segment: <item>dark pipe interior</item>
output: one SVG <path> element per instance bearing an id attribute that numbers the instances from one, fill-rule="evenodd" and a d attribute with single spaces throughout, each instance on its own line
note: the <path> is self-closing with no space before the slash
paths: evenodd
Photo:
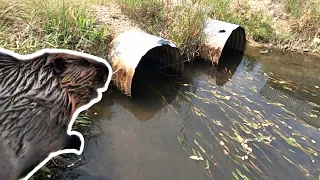
<path id="1" fill-rule="evenodd" d="M 142 58 L 137 67 L 133 78 L 132 83 L 131 89 L 132 97 L 137 97 L 146 96 L 149 91 L 142 90 L 144 89 L 148 89 L 152 86 L 153 87 L 160 87 L 171 83 L 181 78 L 183 74 L 180 74 L 174 69 L 164 65 L 165 64 L 170 64 L 177 60 L 172 59 L 174 55 L 163 48 L 166 46 L 161 46 L 153 48 L 146 53 Z M 223 50 L 221 56 L 219 60 L 219 64 L 214 68 L 218 69 L 216 74 L 217 78 L 216 83 L 221 86 L 226 83 L 229 79 L 236 70 L 240 63 L 244 54 L 243 52 L 226 47 Z M 212 66 L 212 64 L 208 62 L 208 67 Z M 178 62 L 183 62 L 183 60 L 179 60 Z M 196 64 L 196 61 L 191 62 Z M 229 74 L 227 77 L 226 73 Z M 200 58 L 195 58 L 198 60 Z"/>
<path id="2" fill-rule="evenodd" d="M 166 51 L 164 51 L 162 47 L 155 47 L 147 52 L 147 54 L 143 56 L 136 69 L 135 68 L 135 73 L 133 78 L 132 83 L 131 89 L 132 97 L 136 97 L 139 98 L 148 96 L 148 93 L 154 93 L 150 88 L 156 89 L 160 88 L 171 83 L 173 84 L 175 80 L 179 79 L 181 77 L 176 71 L 171 68 L 164 65 L 164 63 L 159 62 L 169 62 L 171 57 Z"/>
<path id="3" fill-rule="evenodd" d="M 218 66 L 216 67 L 217 69 L 217 73 L 216 84 L 220 86 L 224 85 L 230 79 L 237 69 L 242 60 L 244 53 L 240 51 L 235 50 L 228 48 L 224 48 L 226 49 L 223 49 L 221 57 L 220 57 Z"/>

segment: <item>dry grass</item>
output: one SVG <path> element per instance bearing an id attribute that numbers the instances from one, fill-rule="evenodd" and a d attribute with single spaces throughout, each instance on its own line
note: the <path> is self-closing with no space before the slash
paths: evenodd
<path id="1" fill-rule="evenodd" d="M 250 0 L 199 0 L 193 1 L 189 0 L 183 1 L 179 4 L 173 5 L 172 1 L 156 0 L 117 0 L 121 7 L 123 12 L 140 24 L 142 28 L 148 32 L 171 40 L 181 48 L 188 57 L 192 57 L 198 53 L 198 47 L 202 45 L 203 39 L 202 32 L 204 19 L 208 17 L 240 25 L 245 28 L 249 39 L 264 44 L 272 44 L 278 47 L 290 46 L 294 48 L 303 49 L 308 48 L 315 51 L 320 51 L 320 45 L 312 45 L 312 40 L 316 37 L 320 35 L 319 31 L 320 13 L 320 2 L 316 0 L 309 0 L 305 2 L 298 0 L 289 0 L 281 1 L 283 8 L 283 13 L 289 13 L 289 18 L 285 20 L 287 27 L 278 29 L 276 25 L 278 22 L 273 20 L 274 17 L 270 16 L 268 12 L 269 10 L 267 6 L 263 7 L 259 12 L 254 7 L 249 5 Z M 290 31 L 286 31 L 289 27 Z"/>
<path id="2" fill-rule="evenodd" d="M 188 58 L 192 58 L 198 55 L 201 46 L 204 41 L 203 37 L 203 26 L 206 18 L 208 17 L 241 25 L 245 27 L 250 37 L 255 40 L 266 43 L 269 42 L 273 35 L 273 30 L 269 23 L 269 19 L 264 17 L 262 13 L 252 13 L 247 5 L 243 4 L 236 9 L 230 12 L 230 1 L 222 0 L 209 0 L 187 1 L 183 1 L 180 3 L 174 5 L 171 1 L 155 0 L 117 0 L 121 7 L 123 12 L 140 24 L 143 29 L 152 34 L 170 39 L 181 49 L 183 54 Z"/>
<path id="3" fill-rule="evenodd" d="M 83 0 L 78 1 L 74 0 L 24 0 L 13 2 L 9 0 L 5 0 L 0 6 L 0 43 L 2 47 L 22 53 L 29 53 L 44 48 L 57 48 L 72 49 L 81 51 L 84 50 L 97 49 L 103 51 L 107 47 L 102 43 L 106 37 L 108 32 L 106 28 L 97 26 L 95 20 L 91 15 L 91 11 L 88 11 L 91 2 Z M 97 46 L 98 44 L 102 44 L 102 46 Z"/>
<path id="4" fill-rule="evenodd" d="M 270 43 L 280 48 L 288 47 L 294 49 L 300 49 L 298 50 L 308 49 L 311 51 L 315 51 L 320 52 L 320 46 L 312 44 L 312 40 L 317 37 L 320 37 L 320 29 L 319 25 L 320 19 L 320 1 L 316 0 L 309 0 L 305 1 L 295 0 L 285 0 L 279 2 L 281 14 L 277 14 L 276 16 L 280 16 L 286 14 L 286 18 L 282 19 L 282 26 L 277 24 L 281 21 L 273 19 L 276 17 L 269 14 L 270 10 L 275 10 L 276 7 L 272 4 L 268 5 L 264 5 L 264 0 L 260 1 L 261 10 L 258 11 L 256 7 L 248 5 L 251 0 L 212 0 L 211 4 L 213 4 L 212 9 L 212 16 L 220 20 L 242 25 L 244 26 L 249 36 L 249 38 L 261 43 Z M 232 4 L 234 8 L 229 8 Z"/>
<path id="5" fill-rule="evenodd" d="M 122 9 L 122 12 L 132 18 L 145 30 L 149 33 L 165 38 L 169 39 L 175 43 L 181 50 L 184 55 L 189 59 L 192 58 L 198 54 L 198 45 L 203 42 L 203 36 L 202 31 L 204 22 L 206 15 L 205 11 L 203 6 L 193 6 L 192 4 L 174 5 L 169 2 L 165 2 L 161 0 L 117 0 Z"/>

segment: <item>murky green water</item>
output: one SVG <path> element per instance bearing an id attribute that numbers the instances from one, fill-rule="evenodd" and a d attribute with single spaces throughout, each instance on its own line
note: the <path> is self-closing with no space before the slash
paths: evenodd
<path id="1" fill-rule="evenodd" d="M 91 132 L 95 137 L 87 141 L 87 145 L 82 160 L 85 164 L 79 166 L 73 170 L 73 174 L 78 174 L 78 180 L 129 180 L 182 180 L 215 179 L 219 180 L 230 179 L 272 179 L 287 180 L 320 179 L 320 131 L 316 128 L 306 124 L 305 121 L 319 128 L 320 124 L 320 59 L 294 54 L 283 54 L 277 51 L 266 55 L 259 54 L 259 50 L 250 48 L 242 59 L 238 63 L 235 57 L 228 58 L 231 63 L 225 63 L 225 67 L 216 69 L 201 61 L 186 65 L 185 76 L 181 79 L 153 79 L 153 83 L 146 87 L 142 86 L 147 83 L 145 78 L 138 86 L 141 90 L 137 91 L 136 97 L 129 98 L 116 91 L 105 93 L 103 100 L 90 110 L 97 113 L 95 117 L 98 121 Z"/>

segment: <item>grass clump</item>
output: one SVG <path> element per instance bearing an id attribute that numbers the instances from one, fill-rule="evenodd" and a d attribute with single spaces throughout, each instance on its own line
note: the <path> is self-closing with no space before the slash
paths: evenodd
<path id="1" fill-rule="evenodd" d="M 247 33 L 253 40 L 265 43 L 269 42 L 274 34 L 274 30 L 271 26 L 270 19 L 261 12 L 253 12 L 251 8 L 248 4 L 244 2 L 240 3 L 235 7 L 230 7 L 231 0 L 208 0 L 207 3 L 209 8 L 210 16 L 211 18 L 235 24 L 238 24 L 245 28 Z"/>
<path id="2" fill-rule="evenodd" d="M 198 51 L 198 45 L 203 42 L 203 32 L 204 22 L 206 15 L 204 7 L 200 6 L 195 6 L 191 3 L 187 3 L 174 5 L 172 3 L 159 0 L 117 0 L 117 1 L 122 9 L 122 12 L 132 18 L 145 30 L 149 33 L 158 36 L 169 39 L 172 41 L 181 49 L 182 53 L 186 55 L 186 58 L 192 58 L 197 55 Z"/>
<path id="3" fill-rule="evenodd" d="M 176 3 L 172 1 L 152 0 L 117 0 L 122 9 L 122 12 L 135 19 L 137 23 L 141 25 L 143 29 L 152 34 L 170 39 L 181 49 L 183 53 L 191 57 L 197 54 L 199 48 L 203 42 L 203 27 L 205 18 L 207 17 L 240 25 L 245 28 L 249 39 L 264 44 L 272 44 L 278 47 L 284 47 L 288 45 L 293 48 L 298 49 L 309 48 L 317 49 L 318 45 L 312 45 L 312 40 L 316 37 L 320 37 L 320 30 L 318 25 L 320 21 L 320 1 L 314 0 L 301 1 L 299 0 L 286 0 L 275 3 L 278 5 L 267 4 L 263 1 L 257 3 L 259 7 L 253 6 L 250 0 L 209 0 L 183 1 Z"/>
<path id="4" fill-rule="evenodd" d="M 301 5 L 302 7 L 302 2 L 299 0 L 285 0 L 284 2 L 285 10 L 287 13 L 291 13 L 294 17 L 300 17 L 302 12 Z"/>
<path id="5" fill-rule="evenodd" d="M 199 46 L 198 45 L 202 44 L 204 40 L 203 33 L 203 29 L 205 18 L 205 14 L 200 8 L 198 9 L 191 7 L 193 6 L 181 7 L 178 6 L 173 8 L 171 17 L 176 17 L 168 26 L 168 39 L 174 39 L 174 42 L 182 49 L 182 53 L 187 54 L 191 57 L 197 56 Z"/>
<path id="6" fill-rule="evenodd" d="M 45 39 L 48 44 L 53 47 L 73 48 L 76 49 L 83 47 L 88 47 L 92 43 L 106 37 L 107 33 L 106 28 L 95 28 L 95 22 L 96 20 L 88 15 L 86 11 L 88 5 L 84 2 L 78 4 L 73 1 L 56 1 L 53 5 L 51 0 L 49 5 L 49 0 L 35 0 L 38 5 L 39 5 L 38 9 L 45 9 L 45 11 L 40 11 L 42 17 L 44 17 L 43 25 L 46 34 Z"/>
<path id="7" fill-rule="evenodd" d="M 105 27 L 99 27 L 96 25 L 96 21 L 88 10 L 90 5 L 89 2 L 82 0 L 78 1 L 74 0 L 22 0 L 15 3 L 8 0 L 4 0 L 0 10 L 1 33 L 0 37 L 1 39 L 0 43 L 2 47 L 22 53 L 30 53 L 30 51 L 34 51 L 45 48 L 58 48 L 78 50 L 80 51 L 84 50 L 88 52 L 91 49 L 100 49 L 104 50 L 107 46 L 97 46 L 98 44 L 102 44 L 107 35 L 108 31 Z"/>

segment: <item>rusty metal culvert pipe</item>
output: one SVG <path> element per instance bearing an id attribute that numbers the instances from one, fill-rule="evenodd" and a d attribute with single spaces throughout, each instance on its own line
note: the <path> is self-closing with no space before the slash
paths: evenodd
<path id="1" fill-rule="evenodd" d="M 112 67 L 114 73 L 113 74 L 112 81 L 122 92 L 128 96 L 131 96 L 131 88 L 132 82 L 136 69 L 140 62 L 143 57 L 148 56 L 148 60 L 156 62 L 172 70 L 177 74 L 184 74 L 184 65 L 183 58 L 180 51 L 175 44 L 168 40 L 141 31 L 133 30 L 124 32 L 117 36 L 110 44 L 111 46 L 110 51 L 108 54 L 108 58 Z"/>
<path id="2" fill-rule="evenodd" d="M 168 68 L 178 74 L 184 74 L 184 61 L 181 53 L 174 43 L 169 40 L 159 37 L 137 30 L 133 30 L 124 32 L 117 36 L 111 43 L 110 51 L 108 54 L 108 58 L 114 72 L 113 74 L 112 81 L 124 94 L 131 96 L 131 91 L 132 81 L 137 67 L 143 58 L 152 61 L 159 63 L 164 67 Z M 217 20 L 209 19 L 205 23 L 204 33 L 205 37 L 205 42 L 200 48 L 200 57 L 217 65 L 218 65 L 221 56 L 224 49 L 234 50 L 238 52 L 245 52 L 246 38 L 245 30 L 241 26 Z"/>
<path id="3" fill-rule="evenodd" d="M 208 19 L 205 23 L 204 33 L 205 37 L 205 43 L 201 46 L 200 51 L 200 56 L 204 59 L 210 61 L 214 64 L 218 64 L 222 53 L 224 49 L 228 49 L 233 50 L 240 52 L 244 52 L 246 44 L 246 36 L 244 28 L 238 25 L 230 23 L 212 19 Z"/>

